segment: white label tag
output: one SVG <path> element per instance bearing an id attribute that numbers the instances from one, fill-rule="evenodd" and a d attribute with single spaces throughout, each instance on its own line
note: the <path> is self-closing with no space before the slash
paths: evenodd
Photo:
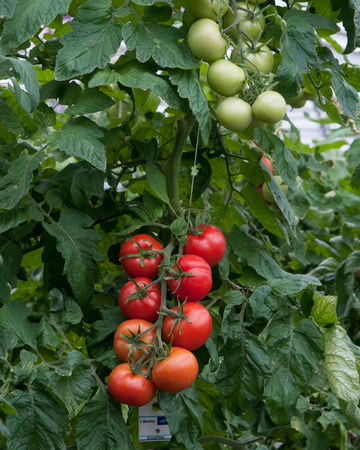
<path id="1" fill-rule="evenodd" d="M 139 442 L 160 441 L 167 441 L 171 440 L 171 435 L 169 429 L 168 424 L 163 412 L 153 405 L 156 403 L 156 398 L 149 403 L 139 408 Z"/>

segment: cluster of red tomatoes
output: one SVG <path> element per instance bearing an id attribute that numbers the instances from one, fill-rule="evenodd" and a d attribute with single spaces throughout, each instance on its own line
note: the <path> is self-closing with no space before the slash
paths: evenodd
<path id="1" fill-rule="evenodd" d="M 286 113 L 286 102 L 282 95 L 272 90 L 266 90 L 258 95 L 251 104 L 243 99 L 248 75 L 254 73 L 269 74 L 273 68 L 273 55 L 268 46 L 259 41 L 265 28 L 265 19 L 263 13 L 255 4 L 264 1 L 254 0 L 241 1 L 236 3 L 236 8 L 232 9 L 226 0 L 187 0 L 186 9 L 195 20 L 189 28 L 187 39 L 188 45 L 195 57 L 208 63 L 207 82 L 211 89 L 224 98 L 220 100 L 217 110 L 217 116 L 219 123 L 231 131 L 238 132 L 251 126 L 259 126 L 265 123 L 275 123 L 283 119 Z M 229 60 L 228 53 L 233 48 Z"/>
<path id="2" fill-rule="evenodd" d="M 207 308 L 199 302 L 205 298 L 212 288 L 212 267 L 220 261 L 225 254 L 226 244 L 224 235 L 218 227 L 210 225 L 201 225 L 187 236 L 187 243 L 179 246 L 175 261 L 172 255 L 173 246 L 165 249 L 159 241 L 149 234 L 137 234 L 126 240 L 120 248 L 120 259 L 123 269 L 130 278 L 122 288 L 119 295 L 119 305 L 122 312 L 127 319 L 119 325 L 114 335 L 113 346 L 115 353 L 122 362 L 113 369 L 109 376 L 108 383 L 109 392 L 117 401 L 134 406 L 141 406 L 151 401 L 158 389 L 172 393 L 179 392 L 189 387 L 195 380 L 198 374 L 198 362 L 192 351 L 202 346 L 210 336 L 212 329 L 212 318 Z M 170 264 L 164 264 L 166 251 Z"/>

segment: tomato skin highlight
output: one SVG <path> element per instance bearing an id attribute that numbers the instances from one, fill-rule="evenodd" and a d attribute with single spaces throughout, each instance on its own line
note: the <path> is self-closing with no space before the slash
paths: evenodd
<path id="1" fill-rule="evenodd" d="M 180 392 L 188 388 L 195 381 L 198 374 L 198 363 L 196 358 L 192 352 L 184 348 L 174 346 L 171 349 L 169 356 L 162 360 L 156 362 L 152 370 L 152 379 L 155 385 L 161 390 L 165 392 L 172 393 Z"/>
<path id="2" fill-rule="evenodd" d="M 188 273 L 192 275 L 184 275 L 179 278 L 171 278 L 167 280 L 167 284 L 172 294 L 181 301 L 199 301 L 205 297 L 210 292 L 212 285 L 212 274 L 210 265 L 205 260 L 199 256 L 190 254 L 186 254 L 179 259 L 177 263 L 183 273 L 184 272 Z M 179 270 L 175 264 L 173 268 L 175 272 L 179 272 Z M 169 276 L 173 276 L 173 273 L 169 273 Z"/>
<path id="3" fill-rule="evenodd" d="M 113 398 L 121 403 L 137 407 L 143 406 L 151 401 L 155 395 L 156 391 L 156 386 L 152 381 L 139 374 L 135 374 L 131 372 L 131 369 L 128 363 L 123 363 L 116 366 L 111 372 L 108 379 L 108 389 Z M 144 373 L 147 371 L 144 368 Z"/>
<path id="4" fill-rule="evenodd" d="M 126 341 L 121 335 L 132 337 L 132 333 L 136 335 L 145 332 L 145 334 L 141 336 L 141 340 L 145 343 L 140 343 L 142 348 L 133 347 L 131 354 L 135 361 L 137 361 L 143 356 L 146 351 L 150 349 L 154 341 L 156 333 L 156 328 L 150 328 L 154 325 L 146 320 L 138 319 L 129 319 L 120 324 L 114 334 L 113 345 L 114 351 L 118 358 L 125 362 L 129 361 L 132 343 Z M 149 331 L 145 331 L 149 329 Z"/>
<path id="5" fill-rule="evenodd" d="M 167 342 L 172 342 L 172 345 L 190 350 L 194 350 L 202 346 L 206 342 L 210 335 L 212 330 L 212 319 L 208 310 L 202 305 L 196 302 L 188 302 L 183 305 L 183 312 L 190 322 L 185 318 L 181 319 L 180 324 L 180 331 L 178 322 L 174 325 L 174 321 L 177 319 L 169 315 L 165 316 L 162 329 L 164 338 Z M 176 313 L 178 309 L 176 306 L 170 309 Z"/>
<path id="6" fill-rule="evenodd" d="M 206 260 L 210 266 L 216 265 L 224 256 L 226 249 L 226 243 L 225 236 L 219 228 L 210 224 L 206 226 L 204 224 L 200 225 L 201 235 L 193 234 L 187 234 L 188 241 L 183 248 L 183 254 L 191 254 L 199 256 Z"/>
<path id="7" fill-rule="evenodd" d="M 130 319 L 143 319 L 154 323 L 158 317 L 158 311 L 160 310 L 161 300 L 161 290 L 159 284 L 152 285 L 142 294 L 128 300 L 128 297 L 138 293 L 136 283 L 140 288 L 144 288 L 151 283 L 151 279 L 147 277 L 135 277 L 134 279 L 127 282 L 121 289 L 119 295 L 119 306 L 123 314 Z"/>
<path id="8" fill-rule="evenodd" d="M 163 258 L 163 254 L 155 252 L 163 250 L 162 244 L 149 234 L 137 234 L 126 240 L 121 246 L 119 256 L 123 269 L 130 277 L 134 278 L 140 276 L 151 278 L 156 276 L 158 274 L 159 266 Z M 142 261 L 140 256 L 128 256 L 126 255 L 140 253 L 139 246 L 144 250 L 155 251 L 148 256 L 144 257 Z"/>

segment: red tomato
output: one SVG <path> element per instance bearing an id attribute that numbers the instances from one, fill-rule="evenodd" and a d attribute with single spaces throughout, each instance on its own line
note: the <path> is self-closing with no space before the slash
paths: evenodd
<path id="1" fill-rule="evenodd" d="M 143 319 L 154 323 L 158 317 L 158 311 L 160 310 L 161 300 L 161 290 L 158 284 L 151 285 L 150 287 L 143 291 L 143 289 L 151 283 L 151 279 L 146 277 L 137 277 L 125 284 L 120 291 L 119 296 L 119 305 L 122 312 L 128 319 Z"/>
<path id="2" fill-rule="evenodd" d="M 134 278 L 138 276 L 142 276 L 151 278 L 157 275 L 159 266 L 163 258 L 163 254 L 157 252 L 163 250 L 162 244 L 150 235 L 146 234 L 139 234 L 133 236 L 125 241 L 120 248 L 120 259 L 123 269 L 129 276 Z M 139 256 L 129 256 L 134 254 L 139 254 Z"/>
<path id="3" fill-rule="evenodd" d="M 200 256 L 207 261 L 210 266 L 213 266 L 219 262 L 225 254 L 226 248 L 226 243 L 225 236 L 219 228 L 213 225 L 208 225 L 206 226 L 202 224 L 200 227 L 201 234 L 187 234 L 188 241 L 183 250 L 184 254 L 191 254 Z"/>
<path id="4" fill-rule="evenodd" d="M 118 327 L 114 335 L 113 348 L 115 353 L 122 361 L 127 362 L 130 358 L 130 352 L 135 361 L 137 361 L 143 356 L 145 352 L 149 350 L 154 341 L 156 333 L 156 327 L 148 329 L 154 325 L 146 320 L 138 319 L 131 319 L 121 323 Z M 139 339 L 137 346 L 129 342 L 120 335 L 130 336 L 141 334 L 139 333 L 144 333 Z"/>
<path id="5" fill-rule="evenodd" d="M 172 347 L 169 356 L 162 360 L 155 362 L 152 372 L 152 379 L 156 386 L 163 391 L 171 393 L 175 393 L 180 392 L 189 387 L 196 379 L 198 372 L 198 363 L 196 358 L 192 352 L 184 348 L 178 347 Z"/>
<path id="6" fill-rule="evenodd" d="M 109 375 L 108 382 L 108 388 L 111 395 L 118 401 L 125 404 L 137 407 L 145 405 L 152 400 L 156 392 L 156 387 L 153 382 L 142 375 L 132 373 L 131 369 L 128 363 L 123 363 L 116 366 Z M 146 372 L 145 368 L 141 371 Z"/>
<path id="7" fill-rule="evenodd" d="M 164 337 L 167 342 L 172 342 L 172 345 L 185 348 L 189 350 L 194 350 L 202 346 L 206 342 L 210 335 L 212 330 L 212 319 L 208 310 L 201 304 L 194 302 L 190 302 L 183 305 L 183 313 L 189 320 L 183 318 L 174 324 L 177 319 L 169 315 L 165 316 L 162 329 Z M 178 310 L 177 306 L 170 309 L 175 312 Z"/>
<path id="8" fill-rule="evenodd" d="M 210 292 L 212 285 L 212 274 L 210 265 L 201 257 L 193 254 L 186 254 L 179 259 L 176 265 L 173 266 L 174 271 L 180 272 L 177 265 L 180 267 L 180 271 L 188 273 L 188 275 L 184 274 L 178 278 L 172 278 L 167 280 L 168 286 L 172 294 L 176 296 L 181 301 L 187 300 L 188 301 L 198 301 L 202 299 Z M 170 272 L 169 276 L 174 276 L 174 273 Z"/>
<path id="9" fill-rule="evenodd" d="M 273 167 L 272 163 L 269 158 L 265 157 L 267 156 L 262 156 L 261 160 L 269 169 L 272 174 L 273 174 Z"/>

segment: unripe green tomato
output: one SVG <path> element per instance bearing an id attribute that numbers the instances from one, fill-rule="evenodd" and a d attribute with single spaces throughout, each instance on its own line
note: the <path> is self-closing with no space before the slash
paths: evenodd
<path id="1" fill-rule="evenodd" d="M 228 97 L 219 103 L 217 110 L 217 114 L 219 123 L 228 129 L 235 132 L 239 132 L 247 128 L 250 124 L 252 120 L 252 108 L 248 103 L 241 99 L 236 97 Z"/>
<path id="2" fill-rule="evenodd" d="M 249 10 L 245 11 L 241 9 L 238 9 L 238 16 L 240 28 L 245 34 L 241 35 L 246 40 L 248 35 L 253 40 L 259 39 L 265 28 L 265 19 L 263 15 L 260 11 L 255 5 L 247 4 L 244 2 L 239 2 L 238 5 L 242 8 Z M 235 18 L 234 13 L 232 9 L 228 9 L 228 10 L 224 16 L 223 21 L 224 28 L 231 26 L 234 22 Z M 235 25 L 227 34 L 235 41 L 237 41 L 237 28 Z"/>
<path id="3" fill-rule="evenodd" d="M 267 123 L 275 123 L 283 119 L 286 113 L 287 104 L 283 96 L 278 92 L 269 90 L 261 93 L 254 102 L 252 106 L 252 111 L 254 116 L 259 119 Z"/>
<path id="4" fill-rule="evenodd" d="M 254 51 L 249 48 L 244 48 L 245 65 L 251 72 L 270 73 L 272 70 L 274 62 L 273 54 L 269 47 L 265 45 L 257 45 Z"/>
<path id="5" fill-rule="evenodd" d="M 288 104 L 294 108 L 302 108 L 305 104 L 307 100 L 307 99 L 302 90 L 301 89 L 300 93 L 288 101 Z"/>
<path id="6" fill-rule="evenodd" d="M 239 92 L 245 79 L 245 73 L 243 69 L 235 64 L 227 60 L 223 59 L 219 59 L 211 64 L 207 72 L 207 80 L 210 87 L 216 92 L 221 95 L 226 96 L 232 96 Z"/>
<path id="7" fill-rule="evenodd" d="M 262 195 L 264 199 L 265 200 L 269 203 L 274 203 L 275 201 L 272 193 L 270 189 L 267 184 L 268 183 L 263 183 L 262 188 Z M 274 178 L 276 182 L 285 195 L 286 195 L 288 190 L 288 187 L 285 183 L 284 185 L 280 176 L 274 176 Z"/>
<path id="8" fill-rule="evenodd" d="M 185 0 L 185 6 L 186 10 L 196 19 L 204 18 L 208 18 L 216 21 L 218 17 L 222 17 L 226 12 L 228 8 L 228 0 Z"/>
<path id="9" fill-rule="evenodd" d="M 219 26 L 215 21 L 205 18 L 204 19 L 200 19 L 193 23 L 189 30 L 187 39 L 189 48 L 196 58 L 209 62 L 215 61 L 224 57 L 227 49 L 227 41 L 222 36 L 220 32 Z"/>

